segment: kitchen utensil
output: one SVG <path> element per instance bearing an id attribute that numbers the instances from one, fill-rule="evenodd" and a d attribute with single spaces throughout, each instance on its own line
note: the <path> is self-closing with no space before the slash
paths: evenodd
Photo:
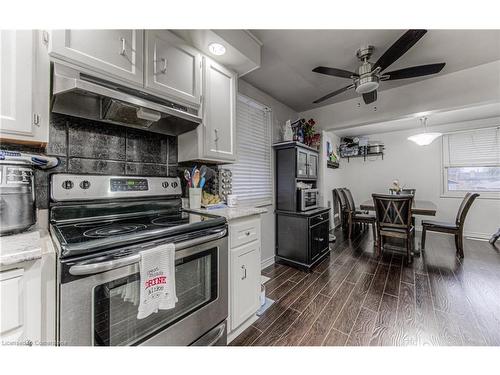
<path id="1" fill-rule="evenodd" d="M 196 168 L 192 177 L 192 186 L 193 188 L 197 188 L 199 187 L 200 177 L 200 171 L 197 169 Z"/>
<path id="2" fill-rule="evenodd" d="M 189 170 L 187 169 L 185 169 L 184 172 L 184 177 L 187 182 L 189 188 L 192 184 L 191 179 L 191 174 Z"/>
<path id="3" fill-rule="evenodd" d="M 202 177 L 200 181 L 200 186 L 199 186 L 202 190 L 204 186 L 206 182 L 206 181 L 205 177 Z"/>
<path id="4" fill-rule="evenodd" d="M 200 168 L 200 176 L 201 178 L 205 177 L 206 173 L 207 173 L 207 169 L 208 169 L 206 165 L 202 165 Z"/>
<path id="5" fill-rule="evenodd" d="M 206 181 L 210 181 L 211 180 L 215 177 L 216 177 L 217 173 L 212 169 L 207 167 L 205 177 Z"/>

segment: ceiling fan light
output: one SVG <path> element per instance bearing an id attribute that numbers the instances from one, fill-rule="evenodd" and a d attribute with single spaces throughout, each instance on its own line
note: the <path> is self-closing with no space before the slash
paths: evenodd
<path id="1" fill-rule="evenodd" d="M 442 135 L 442 133 L 435 132 L 433 133 L 422 133 L 412 136 L 408 137 L 407 139 L 415 143 L 420 146 L 430 145 L 433 141 Z"/>
<path id="2" fill-rule="evenodd" d="M 363 94 L 371 92 L 375 90 L 379 87 L 379 80 L 377 76 L 373 75 L 367 75 L 369 76 L 365 76 L 361 77 L 355 81 L 355 89 L 358 94 Z"/>

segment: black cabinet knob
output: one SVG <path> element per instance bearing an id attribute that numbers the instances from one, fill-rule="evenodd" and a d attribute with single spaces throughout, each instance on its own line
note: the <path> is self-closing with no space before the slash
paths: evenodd
<path id="1" fill-rule="evenodd" d="M 91 183 L 87 180 L 82 180 L 84 181 L 81 181 L 79 185 L 81 189 L 88 189 L 90 187 Z"/>

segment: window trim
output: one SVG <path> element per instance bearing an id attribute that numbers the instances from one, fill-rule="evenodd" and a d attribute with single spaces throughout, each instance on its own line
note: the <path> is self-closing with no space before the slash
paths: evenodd
<path id="1" fill-rule="evenodd" d="M 497 125 L 480 128 L 471 129 L 444 133 L 441 139 L 441 155 L 440 172 L 441 176 L 440 181 L 440 198 L 456 198 L 463 199 L 467 192 L 463 191 L 449 191 L 447 182 L 448 178 L 448 168 L 451 168 L 447 164 L 447 160 L 449 160 L 449 156 L 445 142 L 445 136 L 460 133 L 491 129 L 500 127 Z M 477 199 L 500 200 L 500 192 L 495 192 L 477 191 L 480 195 Z M 457 166 L 455 167 L 477 167 L 500 166 L 500 165 L 481 165 L 473 163 L 469 165 Z"/>

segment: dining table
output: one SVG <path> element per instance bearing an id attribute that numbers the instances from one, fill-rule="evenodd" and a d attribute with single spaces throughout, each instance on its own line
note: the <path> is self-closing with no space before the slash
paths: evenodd
<path id="1" fill-rule="evenodd" d="M 413 200 L 412 211 L 412 216 L 435 216 L 437 211 L 437 206 L 433 202 L 425 200 Z M 360 209 L 367 211 L 374 211 L 375 209 L 373 199 L 364 201 L 360 205 Z M 418 246 L 415 246 L 413 251 L 414 255 L 419 256 L 421 252 L 421 246 L 419 241 Z"/>
<path id="2" fill-rule="evenodd" d="M 412 211 L 412 215 L 436 216 L 437 206 L 433 202 L 425 200 L 413 200 Z M 371 211 L 375 210 L 373 199 L 363 201 L 360 206 L 361 210 Z"/>

